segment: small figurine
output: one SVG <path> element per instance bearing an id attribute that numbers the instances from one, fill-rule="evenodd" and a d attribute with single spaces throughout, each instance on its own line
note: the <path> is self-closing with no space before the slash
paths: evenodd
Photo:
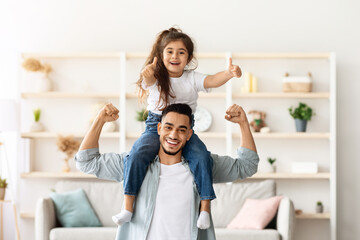
<path id="1" fill-rule="evenodd" d="M 266 116 L 265 112 L 257 111 L 253 110 L 247 113 L 251 115 L 253 120 L 250 123 L 250 125 L 251 129 L 255 132 L 259 132 L 266 133 L 270 132 L 270 128 L 268 128 L 265 122 L 265 118 Z"/>

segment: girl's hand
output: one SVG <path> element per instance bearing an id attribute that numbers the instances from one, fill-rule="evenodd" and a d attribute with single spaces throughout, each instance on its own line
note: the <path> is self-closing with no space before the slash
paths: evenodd
<path id="1" fill-rule="evenodd" d="M 240 78 L 242 74 L 240 67 L 237 65 L 233 65 L 232 62 L 232 58 L 229 58 L 229 64 L 228 71 L 232 77 L 235 77 Z"/>
<path id="2" fill-rule="evenodd" d="M 153 61 L 152 63 L 147 65 L 142 71 L 141 73 L 142 77 L 146 84 L 147 85 L 152 85 L 156 80 L 154 75 L 156 67 L 157 61 L 157 57 L 154 57 Z"/>

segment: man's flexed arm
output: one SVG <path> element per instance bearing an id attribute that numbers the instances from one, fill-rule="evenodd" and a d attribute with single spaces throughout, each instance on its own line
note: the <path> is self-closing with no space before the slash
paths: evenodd
<path id="1" fill-rule="evenodd" d="M 231 122 L 238 124 L 240 128 L 240 132 L 241 142 L 240 147 L 242 147 L 247 148 L 256 152 L 256 148 L 254 140 L 252 134 L 250 130 L 249 123 L 245 112 L 241 106 L 234 104 L 232 106 L 228 108 L 226 112 L 225 119 Z"/>
<path id="2" fill-rule="evenodd" d="M 119 110 L 110 103 L 104 106 L 99 112 L 92 125 L 90 129 L 85 136 L 80 146 L 79 150 L 84 150 L 94 148 L 99 148 L 99 143 L 98 143 L 100 136 L 101 131 L 105 123 L 117 120 L 119 117 L 118 112 L 119 114 Z"/>
<path id="3" fill-rule="evenodd" d="M 127 153 L 119 154 L 115 153 L 111 153 L 99 154 L 99 139 L 102 128 L 105 123 L 118 119 L 118 115 L 119 111 L 111 104 L 107 104 L 100 110 L 90 129 L 82 142 L 78 153 L 76 154 L 75 159 L 76 165 L 79 170 L 85 173 L 95 175 L 99 178 L 103 179 L 119 181 L 119 182 L 123 180 L 123 161 Z"/>
<path id="4" fill-rule="evenodd" d="M 251 176 L 257 172 L 259 158 L 256 152 L 256 148 L 246 115 L 243 109 L 239 105 L 233 104 L 226 112 L 225 119 L 234 123 L 238 124 L 240 128 L 241 140 L 240 148 L 237 150 L 238 158 L 233 158 L 229 156 L 220 156 L 212 153 L 213 163 L 213 183 L 229 182 L 234 181 L 238 179 L 243 179 Z"/>

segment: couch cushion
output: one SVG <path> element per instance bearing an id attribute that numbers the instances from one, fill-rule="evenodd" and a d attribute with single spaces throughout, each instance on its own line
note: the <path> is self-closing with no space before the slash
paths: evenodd
<path id="1" fill-rule="evenodd" d="M 233 229 L 215 228 L 216 239 L 219 240 L 281 240 L 281 238 L 279 234 L 276 230 L 269 229 L 261 230 L 247 230 Z"/>
<path id="2" fill-rule="evenodd" d="M 267 226 L 274 217 L 277 211 L 280 202 L 283 196 L 275 196 L 267 199 L 246 199 L 245 203 L 235 218 L 231 222 L 227 227 L 229 229 L 259 229 L 257 230 L 263 229 Z"/>
<path id="3" fill-rule="evenodd" d="M 102 227 L 100 222 L 89 202 L 83 189 L 79 188 L 79 189 L 67 192 L 59 193 L 51 193 L 50 196 L 54 204 L 57 218 L 63 227 Z"/>
<path id="4" fill-rule="evenodd" d="M 89 201 L 93 208 L 100 221 L 104 227 L 114 227 L 117 225 L 112 221 L 111 217 L 121 211 L 122 204 L 123 200 L 123 187 L 122 183 L 112 182 L 106 181 L 97 180 L 93 181 L 58 181 L 55 187 L 56 192 L 64 192 L 73 190 L 78 188 L 82 188 L 85 192 L 87 196 Z"/>
<path id="5" fill-rule="evenodd" d="M 102 227 L 100 228 L 55 228 L 50 231 L 50 240 L 100 240 L 98 239 L 105 240 L 114 240 L 116 236 L 117 228 L 115 227 Z"/>
<path id="6" fill-rule="evenodd" d="M 216 228 L 224 228 L 227 226 L 240 210 L 246 198 L 261 199 L 269 198 L 275 196 L 276 192 L 276 186 L 274 180 L 264 180 L 266 181 L 254 182 L 242 182 L 218 184 L 214 184 L 214 188 L 217 198 L 211 202 L 211 209 L 213 221 Z"/>

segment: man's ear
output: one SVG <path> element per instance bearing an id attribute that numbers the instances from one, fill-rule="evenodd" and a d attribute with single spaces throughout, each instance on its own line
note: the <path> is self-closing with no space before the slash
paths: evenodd
<path id="1" fill-rule="evenodd" d="M 193 133 L 193 131 L 194 130 L 190 129 L 188 134 L 187 141 L 189 141 Z"/>
<path id="2" fill-rule="evenodd" d="M 161 123 L 160 121 L 157 126 L 157 130 L 159 135 L 160 135 Z"/>

